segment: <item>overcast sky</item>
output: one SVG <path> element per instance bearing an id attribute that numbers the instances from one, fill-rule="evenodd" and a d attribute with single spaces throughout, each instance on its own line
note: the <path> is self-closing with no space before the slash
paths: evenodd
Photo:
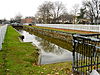
<path id="1" fill-rule="evenodd" d="M 56 1 L 60 1 L 65 5 L 69 12 L 70 10 L 74 4 L 80 4 L 80 6 L 83 0 L 0 0 L 0 19 L 2 19 L 7 18 L 5 19 L 15 18 L 13 17 L 20 13 L 21 15 L 25 17 L 28 16 L 34 16 L 39 6 L 40 5 L 45 1 L 51 1 L 55 2 Z"/>

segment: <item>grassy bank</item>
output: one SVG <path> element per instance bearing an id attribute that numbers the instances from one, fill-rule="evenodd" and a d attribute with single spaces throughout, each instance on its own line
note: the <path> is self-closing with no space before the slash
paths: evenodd
<path id="1" fill-rule="evenodd" d="M 23 29 L 26 31 L 30 33 L 30 34 L 34 34 L 35 35 L 48 41 L 61 47 L 67 50 L 72 51 L 73 50 L 72 47 L 73 49 L 72 42 L 69 42 L 57 39 L 52 37 L 46 36 L 45 36 L 42 34 L 37 33 L 33 31 L 31 31 L 28 29 Z"/>
<path id="2" fill-rule="evenodd" d="M 7 30 L 6 37 L 4 41 L 3 48 L 1 52 L 0 50 L 0 75 L 66 75 L 66 74 L 70 75 L 67 73 L 71 72 L 71 62 L 60 63 L 54 64 L 41 65 L 37 65 L 38 55 L 38 50 L 37 52 L 35 45 L 34 47 L 31 43 L 27 43 L 21 42 L 19 41 L 18 36 L 20 36 L 20 34 L 14 30 L 10 25 Z"/>

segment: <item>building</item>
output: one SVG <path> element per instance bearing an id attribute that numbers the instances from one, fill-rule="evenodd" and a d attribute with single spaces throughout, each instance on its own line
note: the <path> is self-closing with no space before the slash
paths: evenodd
<path id="1" fill-rule="evenodd" d="M 81 24 L 90 24 L 90 19 L 78 19 L 78 23 Z"/>
<path id="2" fill-rule="evenodd" d="M 35 17 L 27 17 L 23 19 L 21 19 L 21 23 L 26 24 L 31 24 L 35 22 L 35 20 L 36 22 Z"/>

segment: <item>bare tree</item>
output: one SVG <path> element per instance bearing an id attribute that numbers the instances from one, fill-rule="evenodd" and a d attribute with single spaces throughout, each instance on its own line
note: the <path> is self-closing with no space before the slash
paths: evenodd
<path id="1" fill-rule="evenodd" d="M 63 4 L 61 3 L 63 2 L 54 2 L 46 1 L 41 5 L 40 5 L 38 10 L 39 10 L 37 13 L 37 15 L 40 16 L 38 17 L 42 19 L 38 19 L 42 21 L 40 22 L 47 23 L 55 23 L 59 22 L 59 18 L 61 14 L 62 16 L 62 12 L 65 11 L 65 8 Z"/>
<path id="2" fill-rule="evenodd" d="M 97 25 L 97 21 L 99 17 L 100 13 L 99 7 L 100 3 L 100 0 L 92 0 L 92 1 L 94 5 L 95 17 L 95 22 Z"/>
<path id="3" fill-rule="evenodd" d="M 43 19 L 43 23 L 50 23 L 51 11 L 51 10 L 53 7 L 53 3 L 49 1 L 48 2 L 46 1 L 41 5 L 39 6 L 39 10 L 37 14 L 37 15 Z"/>
<path id="4" fill-rule="evenodd" d="M 64 23 L 71 24 L 73 20 L 73 15 L 70 14 L 66 12 L 65 12 L 61 15 L 60 16 L 60 20 L 62 21 L 63 25 Z"/>
<path id="5" fill-rule="evenodd" d="M 100 13 L 99 7 L 100 3 L 100 0 L 94 0 L 90 1 L 84 1 L 83 3 L 84 7 L 86 7 L 87 11 L 87 15 L 90 19 L 92 24 L 93 23 L 97 24 L 97 21 L 99 17 Z"/>
<path id="6" fill-rule="evenodd" d="M 53 20 L 55 23 L 59 22 L 59 18 L 63 13 L 64 12 L 66 11 L 64 4 L 62 2 L 56 1 L 58 2 L 54 2 L 53 9 L 52 8 L 53 12 Z"/>
<path id="7" fill-rule="evenodd" d="M 79 10 L 79 4 L 75 4 L 73 7 L 72 11 L 73 17 L 73 23 L 75 24 L 77 21 L 77 14 Z"/>

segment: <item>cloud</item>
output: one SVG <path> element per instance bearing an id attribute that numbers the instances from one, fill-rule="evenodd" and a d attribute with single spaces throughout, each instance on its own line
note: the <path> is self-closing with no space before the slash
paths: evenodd
<path id="1" fill-rule="evenodd" d="M 8 19 L 13 18 L 16 14 L 20 13 L 24 16 L 34 16 L 36 12 L 39 5 L 40 5 L 45 1 L 47 0 L 1 0 L 0 3 L 0 19 L 7 18 Z M 81 0 L 49 0 L 54 2 L 55 1 L 62 1 L 69 10 L 70 8 L 73 4 L 74 4 L 78 2 L 81 2 Z"/>

